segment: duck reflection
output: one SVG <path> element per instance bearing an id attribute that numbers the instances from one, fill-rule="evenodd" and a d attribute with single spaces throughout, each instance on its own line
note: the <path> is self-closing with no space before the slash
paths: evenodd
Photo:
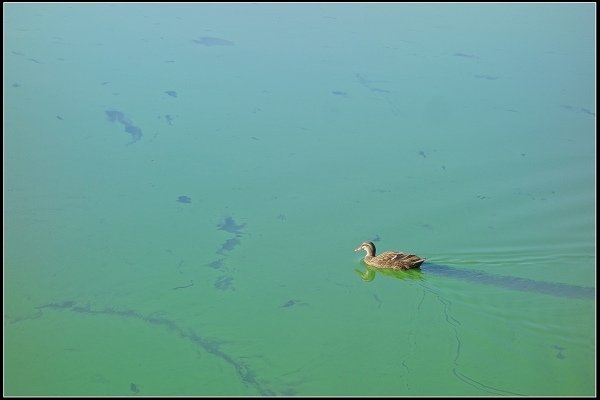
<path id="1" fill-rule="evenodd" d="M 358 268 L 355 269 L 355 272 L 360 276 L 363 281 L 370 282 L 375 279 L 376 274 L 380 274 L 386 276 L 391 277 L 402 280 L 421 280 L 425 278 L 423 273 L 420 269 L 396 270 L 375 268 L 365 264 L 365 270 L 363 271 Z"/>

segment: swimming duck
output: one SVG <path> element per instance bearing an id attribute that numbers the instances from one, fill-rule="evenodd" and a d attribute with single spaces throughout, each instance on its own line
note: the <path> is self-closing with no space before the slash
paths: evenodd
<path id="1" fill-rule="evenodd" d="M 381 253 L 380 255 L 376 255 L 376 250 L 375 245 L 371 242 L 364 242 L 358 247 L 354 251 L 366 250 L 366 255 L 363 261 L 368 265 L 377 268 L 381 268 L 398 270 L 402 269 L 403 270 L 414 268 L 419 268 L 425 259 L 415 255 L 392 251 Z"/>

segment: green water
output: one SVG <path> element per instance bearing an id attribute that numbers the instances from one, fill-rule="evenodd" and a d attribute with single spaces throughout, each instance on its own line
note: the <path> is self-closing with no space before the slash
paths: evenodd
<path id="1" fill-rule="evenodd" d="M 405 396 L 594 395 L 596 348 L 595 291 L 595 5 L 591 4 L 377 4 L 129 4 L 4 4 L 4 395 L 240 395 L 392 395 Z M 363 281 L 362 255 L 352 250 L 364 240 L 374 240 L 379 250 L 404 250 L 428 258 L 421 271 L 394 274 L 378 272 Z"/>

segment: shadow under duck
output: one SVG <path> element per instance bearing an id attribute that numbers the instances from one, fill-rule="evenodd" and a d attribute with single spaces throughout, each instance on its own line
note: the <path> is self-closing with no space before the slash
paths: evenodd
<path id="1" fill-rule="evenodd" d="M 367 253 L 364 259 L 365 264 L 377 268 L 385 269 L 404 270 L 415 268 L 419 268 L 425 259 L 415 255 L 401 252 L 389 251 L 376 255 L 376 248 L 373 242 L 364 242 L 358 247 L 354 251 L 364 250 Z"/>

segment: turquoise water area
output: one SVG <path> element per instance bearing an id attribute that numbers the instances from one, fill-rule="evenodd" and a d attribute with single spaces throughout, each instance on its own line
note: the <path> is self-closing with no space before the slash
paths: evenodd
<path id="1" fill-rule="evenodd" d="M 63 395 L 406 396 L 594 395 L 596 391 L 595 90 L 595 4 L 15 4 L 4 4 L 4 395 Z M 419 271 L 399 272 L 366 270 L 356 246 L 369 239 L 380 251 L 402 250 L 428 259 Z"/>

